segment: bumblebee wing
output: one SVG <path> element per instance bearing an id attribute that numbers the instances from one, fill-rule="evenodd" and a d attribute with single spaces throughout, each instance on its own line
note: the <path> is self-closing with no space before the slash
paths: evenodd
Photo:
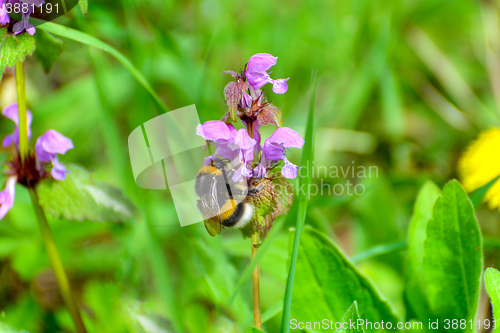
<path id="1" fill-rule="evenodd" d="M 204 218 L 204 224 L 208 232 L 211 236 L 215 236 L 220 234 L 221 232 L 221 223 L 216 220 L 212 218 L 206 218 L 206 216 L 211 216 L 213 211 L 213 208 L 206 199 L 202 197 L 198 202 L 200 210 L 203 212 Z M 220 215 L 219 218 L 220 220 Z"/>
<path id="2" fill-rule="evenodd" d="M 212 206 L 220 224 L 222 224 L 220 207 L 218 198 L 217 189 L 217 181 L 214 176 L 211 186 L 211 191 L 210 198 L 212 202 Z"/>

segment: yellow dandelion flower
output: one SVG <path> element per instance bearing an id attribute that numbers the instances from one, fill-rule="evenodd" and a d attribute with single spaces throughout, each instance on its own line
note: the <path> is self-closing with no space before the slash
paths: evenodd
<path id="1" fill-rule="evenodd" d="M 469 193 L 484 186 L 500 176 L 500 128 L 494 128 L 482 132 L 477 140 L 470 144 L 459 161 L 458 169 L 463 185 Z M 500 208 L 500 178 L 488 190 L 483 200 L 487 202 L 490 209 Z"/>

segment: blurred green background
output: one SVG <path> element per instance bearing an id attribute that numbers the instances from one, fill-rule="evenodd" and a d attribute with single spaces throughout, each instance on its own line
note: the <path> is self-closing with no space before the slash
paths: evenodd
<path id="1" fill-rule="evenodd" d="M 278 57 L 278 64 L 272 68 L 272 78 L 290 78 L 288 93 L 276 96 L 268 86 L 269 100 L 282 109 L 286 125 L 304 134 L 312 87 L 311 76 L 314 69 L 318 74 L 316 109 L 316 166 L 378 166 L 378 178 L 313 178 L 314 184 L 361 183 L 367 188 L 363 197 L 316 195 L 311 197 L 306 223 L 328 234 L 349 258 L 374 246 L 405 241 L 415 198 L 422 184 L 430 178 L 440 186 L 457 176 L 456 165 L 462 152 L 481 130 L 499 125 L 500 99 L 500 33 L 497 1 L 438 0 L 274 1 L 165 1 L 103 0 L 90 2 L 86 18 L 76 9 L 55 22 L 83 31 L 115 47 L 141 71 L 171 110 L 195 103 L 202 122 L 221 118 L 226 111 L 223 90 L 230 77 L 221 71 L 242 69 L 252 54 L 266 52 Z M 34 113 L 33 137 L 52 127 L 72 139 L 75 145 L 60 161 L 80 163 L 94 172 L 94 178 L 118 188 L 139 207 L 134 219 L 122 224 L 50 220 L 55 239 L 83 306 L 85 320 L 90 332 L 172 332 L 176 319 L 189 332 L 242 332 L 252 324 L 251 285 L 246 282 L 232 303 L 228 304 L 239 278 L 250 259 L 250 241 L 242 239 L 239 231 L 225 230 L 221 237 L 211 238 L 201 224 L 180 228 L 169 191 L 142 190 L 135 185 L 128 157 L 127 138 L 132 130 L 160 113 L 146 91 L 121 64 L 106 53 L 66 39 L 66 49 L 48 76 L 34 59 L 26 62 L 28 107 Z M 17 187 L 15 206 L 0 224 L 0 321 L 11 327 L 32 332 L 71 332 L 70 318 L 60 301 L 26 189 Z M 294 210 L 261 263 L 261 292 L 266 332 L 278 332 L 287 272 L 288 228 L 295 223 Z M 405 315 L 402 286 L 403 256 L 399 252 L 357 262 L 402 319 Z M 484 236 L 499 236 L 497 212 L 483 208 L 477 213 Z M 16 100 L 13 71 L 9 71 L 0 84 L 0 104 L 2 108 Z M 12 132 L 12 123 L 6 119 L 0 123 L 2 136 Z M 494 263 L 496 250 L 488 250 L 486 265 Z M 300 164 L 300 151 L 293 151 L 290 161 Z M 270 135 L 272 127 L 262 131 Z"/>

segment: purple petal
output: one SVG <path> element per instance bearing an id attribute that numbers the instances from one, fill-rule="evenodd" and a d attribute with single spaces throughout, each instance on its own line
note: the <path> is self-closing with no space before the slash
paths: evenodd
<path id="1" fill-rule="evenodd" d="M 285 149 L 283 145 L 270 142 L 269 139 L 266 139 L 263 149 L 263 152 L 267 161 L 272 162 L 270 161 L 275 161 L 284 160 L 286 157 L 286 153 Z"/>
<path id="2" fill-rule="evenodd" d="M 248 93 L 244 92 L 240 101 L 240 104 L 242 108 L 247 109 L 251 107 L 253 99 L 252 98 Z"/>
<path id="3" fill-rule="evenodd" d="M 17 181 L 17 177 L 14 176 L 9 178 L 8 179 L 6 183 L 6 188 L 2 191 L 0 193 L 0 219 L 4 219 L 3 218 L 12 207 L 14 203 L 15 195 L 15 185 Z"/>
<path id="4" fill-rule="evenodd" d="M 297 176 L 297 171 L 299 168 L 297 166 L 285 159 L 285 164 L 282 168 L 281 172 L 284 177 L 288 179 L 295 179 Z"/>
<path id="5" fill-rule="evenodd" d="M 19 124 L 18 104 L 14 103 L 3 109 L 2 114 L 6 117 L 10 119 L 17 125 Z M 19 145 L 19 131 L 17 126 L 16 126 L 13 133 L 9 135 L 7 135 L 3 141 L 3 146 L 6 147 L 12 144 Z M 31 136 L 31 130 L 30 126 L 32 122 L 33 117 L 31 112 L 27 109 L 27 130 L 28 138 L 32 137 Z"/>
<path id="6" fill-rule="evenodd" d="M 253 173 L 255 178 L 264 178 L 266 174 L 266 170 L 262 164 L 258 164 L 254 169 Z"/>
<path id="7" fill-rule="evenodd" d="M 260 53 L 252 56 L 249 60 L 247 69 L 247 73 L 252 73 L 265 72 L 271 67 L 277 64 L 277 57 L 272 56 L 271 54 L 265 53 Z"/>
<path id="8" fill-rule="evenodd" d="M 256 140 L 250 137 L 246 129 L 239 129 L 234 139 L 234 143 L 241 149 L 246 150 L 250 149 L 254 147 L 256 143 Z"/>
<path id="9" fill-rule="evenodd" d="M 70 149 L 74 148 L 72 141 L 61 134 L 54 130 L 49 130 L 42 135 L 42 136 L 38 138 L 36 143 L 35 148 L 38 160 L 42 162 L 46 162 L 54 160 L 57 154 L 64 154 Z"/>
<path id="10" fill-rule="evenodd" d="M 3 109 L 2 114 L 6 117 L 10 119 L 17 125 L 19 125 L 19 116 L 18 105 L 17 103 L 13 103 Z M 27 110 L 27 123 L 28 127 L 30 126 L 32 122 L 33 116 L 30 110 L 28 108 Z"/>
<path id="11" fill-rule="evenodd" d="M 70 173 L 70 171 L 65 168 L 64 165 L 58 162 L 57 158 L 56 158 L 52 161 L 53 167 L 51 173 L 52 177 L 57 180 L 64 180 L 67 173 Z"/>
<path id="12" fill-rule="evenodd" d="M 214 155 L 210 155 L 210 156 L 204 158 L 204 162 L 203 166 L 210 165 L 214 158 Z"/>
<path id="13" fill-rule="evenodd" d="M 13 144 L 18 144 L 18 129 L 16 126 L 14 133 L 8 135 L 4 138 L 3 143 L 3 147 L 5 148 Z"/>
<path id="14" fill-rule="evenodd" d="M 261 73 L 262 72 L 249 72 L 247 71 L 246 75 L 248 83 L 252 86 L 252 88 L 256 90 L 259 89 L 266 84 L 272 82 L 272 80 L 269 75 L 265 72 Z"/>
<path id="15" fill-rule="evenodd" d="M 231 134 L 231 138 L 234 138 L 236 136 L 237 132 L 237 131 L 234 126 L 233 124 L 226 124 Z"/>
<path id="16" fill-rule="evenodd" d="M 233 174 L 232 178 L 233 182 L 237 183 L 238 182 L 241 180 L 242 176 L 242 171 L 243 167 L 239 167 L 241 168 L 236 169 L 234 173 Z"/>
<path id="17" fill-rule="evenodd" d="M 3 109 L 2 114 L 6 117 L 10 119 L 11 119 L 17 126 L 19 122 L 18 113 L 18 105 L 17 103 L 13 103 Z"/>
<path id="18" fill-rule="evenodd" d="M 243 164 L 237 169 L 235 171 L 233 175 L 232 180 L 235 182 L 239 182 L 242 178 L 243 177 L 250 178 L 253 176 L 253 172 L 247 168 L 245 164 Z"/>
<path id="19" fill-rule="evenodd" d="M 287 127 L 281 127 L 276 129 L 272 135 L 266 141 L 266 142 L 282 144 L 286 148 L 300 148 L 303 146 L 304 142 L 300 134 L 293 130 Z"/>
<path id="20" fill-rule="evenodd" d="M 244 165 L 243 166 L 242 175 L 247 178 L 249 178 L 253 177 L 253 171 L 250 169 L 246 167 L 248 166 Z"/>
<path id="21" fill-rule="evenodd" d="M 19 34 L 20 33 L 24 30 L 24 22 L 22 21 L 15 23 L 13 27 L 13 31 L 15 35 Z"/>
<path id="22" fill-rule="evenodd" d="M 239 149 L 233 149 L 234 145 L 224 142 L 220 142 L 222 143 L 218 143 L 214 153 L 214 155 L 220 156 L 220 157 L 228 159 L 230 161 L 232 161 L 236 159 L 240 160 L 242 159 L 238 157 L 241 155 Z"/>
<path id="23" fill-rule="evenodd" d="M 224 122 L 215 120 L 216 121 L 207 121 L 202 125 L 198 125 L 197 128 L 196 134 L 200 136 L 206 140 L 209 140 L 217 142 L 222 141 L 228 141 L 232 139 L 234 135 L 231 135 L 231 131 L 229 127 Z"/>
<path id="24" fill-rule="evenodd" d="M 36 29 L 33 25 L 29 23 L 26 28 L 27 33 L 31 35 L 34 35 L 36 33 Z M 274 92 L 274 87 L 273 90 Z"/>
<path id="25" fill-rule="evenodd" d="M 10 16 L 8 15 L 6 7 L 3 0 L 0 0 L 0 25 L 6 25 L 10 23 Z"/>
<path id="26" fill-rule="evenodd" d="M 273 92 L 277 94 L 281 94 L 285 93 L 288 89 L 288 86 L 286 82 L 290 79 L 288 78 L 286 79 L 280 79 L 274 80 L 272 81 L 273 87 Z"/>

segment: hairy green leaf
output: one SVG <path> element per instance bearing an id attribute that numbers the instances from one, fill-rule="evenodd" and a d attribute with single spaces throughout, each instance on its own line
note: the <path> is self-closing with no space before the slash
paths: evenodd
<path id="1" fill-rule="evenodd" d="M 34 54 L 40 63 L 45 73 L 51 72 L 50 71 L 62 52 L 64 48 L 64 42 L 60 39 L 53 36 L 53 35 L 42 30 L 39 30 L 35 35 L 36 50 L 35 50 Z"/>
<path id="2" fill-rule="evenodd" d="M 365 320 L 373 322 L 392 322 L 394 328 L 398 320 L 387 303 L 382 300 L 375 289 L 364 275 L 348 261 L 338 248 L 325 236 L 309 227 L 304 227 L 296 266 L 294 296 L 292 300 L 292 315 L 296 320 L 306 322 L 320 322 L 325 318 L 335 321 L 340 321 L 345 313 L 345 309 L 350 307 L 355 300 L 359 306 L 359 317 Z"/>
<path id="3" fill-rule="evenodd" d="M 426 292 L 429 308 L 432 313 L 432 317 L 442 320 L 455 318 L 468 320 L 474 317 L 478 302 L 481 272 L 482 272 L 482 244 L 479 226 L 474 213 L 474 209 L 464 189 L 456 180 L 452 180 L 444 187 L 442 195 L 436 202 L 434 206 L 432 219 L 427 223 L 427 237 L 424 243 L 423 260 L 423 278 L 425 282 Z M 421 316 L 419 319 L 423 321 L 428 319 Z"/>
<path id="4" fill-rule="evenodd" d="M 362 326 L 353 328 L 350 324 L 354 322 L 357 322 L 358 319 L 361 319 L 359 315 L 357 303 L 355 300 L 353 303 L 346 312 L 342 318 L 340 322 L 345 323 L 347 323 L 347 325 L 343 324 L 343 327 L 349 327 L 346 329 L 342 328 L 335 331 L 335 333 L 363 333 L 364 331 L 363 327 Z"/>
<path id="5" fill-rule="evenodd" d="M 133 205 L 117 190 L 106 185 L 95 182 L 92 178 L 90 173 L 80 166 L 70 164 L 67 168 L 71 171 L 66 177 L 64 181 L 47 180 L 40 183 L 38 190 L 39 192 L 40 203 L 46 212 L 56 218 L 60 218 L 62 216 L 67 219 L 81 221 L 85 220 L 103 222 L 118 222 L 127 220 L 132 216 L 134 209 Z"/>
<path id="6" fill-rule="evenodd" d="M 406 260 L 405 278 L 406 282 L 405 291 L 405 299 L 411 309 L 419 318 L 423 318 L 427 317 L 429 311 L 425 294 L 425 283 L 423 273 L 424 244 L 425 242 L 427 225 L 432 216 L 433 207 L 436 201 L 441 194 L 441 190 L 430 180 L 421 189 L 417 198 L 414 208 L 413 216 L 410 225 L 408 246 L 408 250 Z M 414 315 L 409 315 L 409 317 L 414 317 Z"/>
<path id="7" fill-rule="evenodd" d="M 12 68 L 18 61 L 24 61 L 27 56 L 31 56 L 35 50 L 35 37 L 26 33 L 22 33 L 18 35 L 9 34 L 4 37 L 0 44 L 0 77 L 4 72 L 6 67 Z"/>
<path id="8" fill-rule="evenodd" d="M 493 268 L 488 268 L 485 272 L 484 276 L 485 286 L 490 298 L 493 309 L 494 318 L 498 324 L 500 320 L 500 272 Z M 493 330 L 497 332 L 497 329 Z"/>

